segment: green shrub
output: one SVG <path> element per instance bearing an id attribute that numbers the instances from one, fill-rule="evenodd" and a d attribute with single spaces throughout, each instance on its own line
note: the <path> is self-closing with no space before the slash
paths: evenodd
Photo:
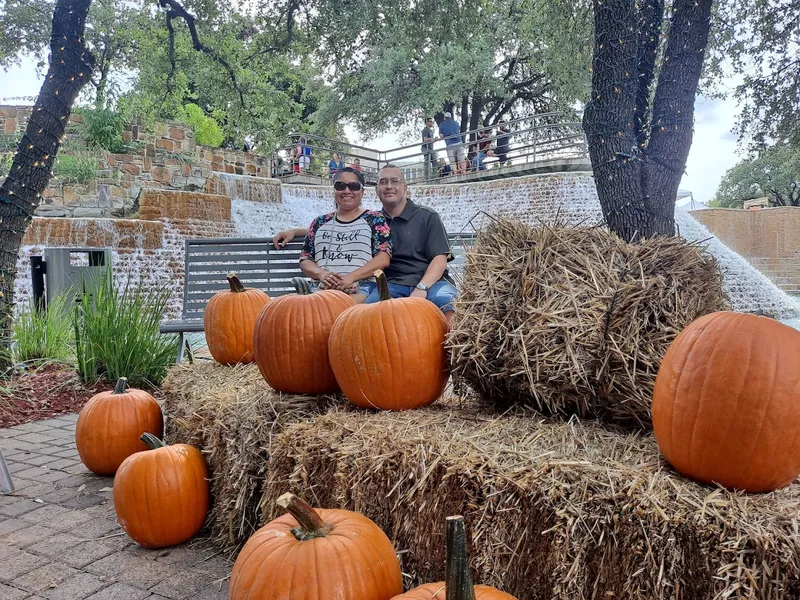
<path id="1" fill-rule="evenodd" d="M 82 118 L 81 135 L 86 139 L 90 146 L 102 148 L 113 153 L 125 153 L 129 148 L 123 143 L 122 134 L 125 123 L 123 117 L 115 112 L 107 109 L 97 110 L 86 110 L 81 111 Z"/>
<path id="2" fill-rule="evenodd" d="M 132 386 L 158 386 L 177 355 L 177 336 L 159 334 L 159 327 L 168 299 L 168 292 L 133 289 L 129 284 L 122 290 L 116 289 L 109 274 L 86 289 L 75 311 L 73 322 L 78 370 L 84 382 L 103 377 L 113 381 L 125 375 Z"/>
<path id="3" fill-rule="evenodd" d="M 184 105 L 185 121 L 194 131 L 196 143 L 213 147 L 219 147 L 222 143 L 224 139 L 224 132 L 215 119 L 206 115 L 199 106 L 191 103 Z"/>
<path id="4" fill-rule="evenodd" d="M 58 297 L 42 311 L 36 311 L 32 300 L 26 310 L 17 315 L 13 322 L 11 356 L 15 363 L 38 361 L 52 361 L 68 363 L 74 361 L 74 353 L 71 321 L 69 312 L 71 307 L 67 301 L 65 295 Z"/>
<path id="5" fill-rule="evenodd" d="M 97 178 L 98 164 L 98 159 L 97 155 L 86 153 L 76 153 L 74 154 L 61 154 L 57 155 L 55 166 L 53 170 L 53 175 L 64 183 L 85 183 Z"/>

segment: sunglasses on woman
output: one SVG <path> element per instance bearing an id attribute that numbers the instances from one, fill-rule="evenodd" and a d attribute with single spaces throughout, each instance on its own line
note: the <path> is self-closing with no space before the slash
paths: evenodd
<path id="1" fill-rule="evenodd" d="M 335 191 L 344 191 L 347 187 L 351 192 L 356 192 L 362 189 L 362 185 L 359 181 L 349 182 L 337 181 L 333 183 Z"/>

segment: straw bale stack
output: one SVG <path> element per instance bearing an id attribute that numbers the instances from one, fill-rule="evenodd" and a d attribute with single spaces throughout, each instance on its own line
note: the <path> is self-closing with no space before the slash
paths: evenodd
<path id="1" fill-rule="evenodd" d="M 502 408 L 518 404 L 530 406 L 547 415 L 576 415 L 595 418 L 637 429 L 651 429 L 651 395 L 660 362 L 670 343 L 681 330 L 699 316 L 728 308 L 717 260 L 701 247 L 679 238 L 655 238 L 629 245 L 603 227 L 532 226 L 507 219 L 494 219 L 483 230 L 469 254 L 451 332 L 448 339 L 454 379 L 471 387 L 481 398 Z"/>
<path id="2" fill-rule="evenodd" d="M 281 394 L 268 387 L 255 365 L 224 366 L 214 363 L 179 364 L 171 369 L 163 384 L 166 437 L 172 443 L 189 443 L 201 450 L 210 469 L 213 503 L 208 522 L 213 538 L 227 550 L 237 550 L 263 521 L 258 507 L 264 480 L 267 476 L 270 446 L 276 433 L 288 423 L 306 420 L 326 410 L 333 398 Z"/>
<path id="3" fill-rule="evenodd" d="M 265 518 L 276 516 L 275 500 L 288 489 L 319 506 L 355 509 L 377 522 L 392 540 L 400 554 L 407 587 L 444 578 L 444 524 L 446 515 L 464 514 L 472 535 L 470 554 L 476 581 L 497 587 L 522 599 L 587 600 L 622 598 L 630 600 L 747 598 L 755 600 L 787 600 L 800 598 L 800 484 L 770 494 L 748 496 L 695 484 L 674 473 L 663 461 L 651 433 L 626 433 L 591 422 L 553 420 L 548 422 L 517 409 L 517 415 L 494 416 L 446 400 L 423 409 L 401 413 L 373 413 L 333 410 L 310 421 L 287 425 L 275 440 L 262 505 Z"/>

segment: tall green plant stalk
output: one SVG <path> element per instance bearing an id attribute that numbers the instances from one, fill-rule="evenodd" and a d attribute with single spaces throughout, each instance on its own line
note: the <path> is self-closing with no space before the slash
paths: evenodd
<path id="1" fill-rule="evenodd" d="M 60 296 L 55 299 L 43 310 L 37 310 L 32 299 L 26 310 L 16 315 L 12 327 L 13 337 L 11 351 L 12 360 L 16 363 L 38 361 L 51 361 L 67 363 L 72 362 L 74 354 L 71 331 L 69 304 L 65 296 Z"/>
<path id="2" fill-rule="evenodd" d="M 166 309 L 168 292 L 137 289 L 127 284 L 121 291 L 116 287 L 109 272 L 106 276 L 97 280 L 85 290 L 76 309 L 75 330 L 76 352 L 79 372 L 84 381 L 105 377 L 112 381 L 125 376 L 132 386 L 158 386 L 163 379 L 177 352 L 177 337 L 173 335 L 162 335 L 159 331 L 160 321 Z"/>

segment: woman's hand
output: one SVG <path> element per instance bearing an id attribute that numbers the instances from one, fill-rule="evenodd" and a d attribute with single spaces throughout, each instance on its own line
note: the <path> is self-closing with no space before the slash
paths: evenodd
<path id="1" fill-rule="evenodd" d="M 347 288 L 353 285 L 357 280 L 351 275 L 353 274 L 349 274 L 341 277 L 340 282 L 336 289 L 343 291 L 347 291 Z"/>
<path id="2" fill-rule="evenodd" d="M 327 288 L 332 289 L 338 289 L 342 281 L 342 277 L 338 274 L 322 269 L 321 270 L 319 280 L 322 284 L 323 282 Z"/>

